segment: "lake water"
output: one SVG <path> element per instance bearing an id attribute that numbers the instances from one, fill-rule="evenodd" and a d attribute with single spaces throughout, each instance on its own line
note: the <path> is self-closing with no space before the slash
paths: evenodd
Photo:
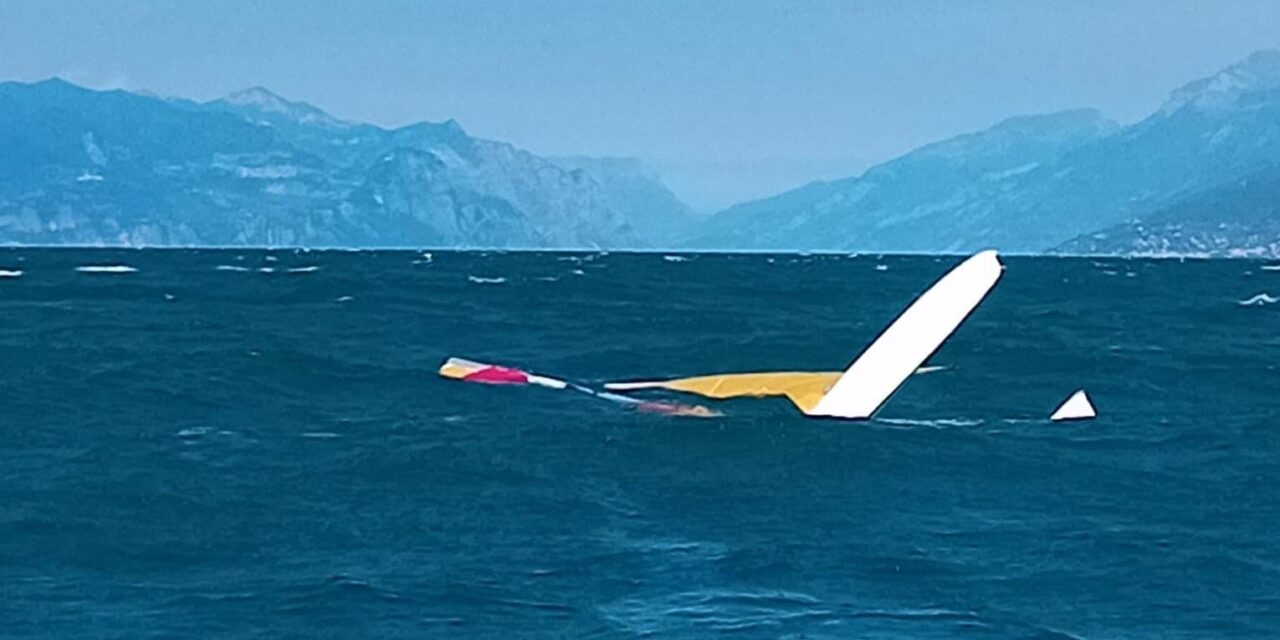
<path id="1" fill-rule="evenodd" d="M 704 638 L 1271 638 L 1280 630 L 1280 307 L 1280 273 L 1262 262 L 1008 258 L 1003 282 L 930 363 L 943 369 L 913 378 L 869 424 L 805 419 L 782 398 L 712 403 L 725 416 L 701 420 L 639 413 L 585 396 L 542 389 L 472 385 L 438 378 L 434 371 L 448 355 L 501 363 L 595 384 L 614 379 L 773 369 L 839 369 L 958 257 L 496 253 L 38 250 L 0 249 L 0 423 L 0 636 L 59 638 L 263 637 L 404 638 Z M 1095 422 L 1050 423 L 1046 416 L 1076 388 L 1087 388 L 1101 414 Z"/>

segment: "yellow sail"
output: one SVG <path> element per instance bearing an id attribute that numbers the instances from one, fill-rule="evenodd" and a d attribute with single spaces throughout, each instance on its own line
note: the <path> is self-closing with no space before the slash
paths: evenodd
<path id="1" fill-rule="evenodd" d="M 722 374 L 656 381 L 608 383 L 606 389 L 618 391 L 627 391 L 645 389 L 663 389 L 691 393 L 718 399 L 742 397 L 785 396 L 802 411 L 806 412 L 810 410 L 843 373 L 840 372 L 763 372 L 757 373 Z"/>

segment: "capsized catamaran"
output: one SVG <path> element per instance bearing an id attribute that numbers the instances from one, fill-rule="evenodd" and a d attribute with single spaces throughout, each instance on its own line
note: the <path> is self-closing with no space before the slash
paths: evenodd
<path id="1" fill-rule="evenodd" d="M 610 383 L 605 388 L 618 391 L 658 388 L 697 394 L 717 399 L 750 396 L 786 396 L 804 415 L 848 419 L 868 419 L 917 371 L 973 311 L 992 289 L 1002 275 L 1003 267 L 995 251 L 984 251 L 969 258 L 946 274 L 904 311 L 843 373 L 821 372 L 779 372 L 712 375 L 661 381 Z"/>
<path id="2" fill-rule="evenodd" d="M 666 380 L 607 383 L 603 392 L 512 369 L 451 359 L 439 371 L 444 377 L 494 384 L 531 384 L 561 389 L 570 388 L 610 400 L 642 401 L 608 392 L 660 389 L 696 394 L 715 399 L 770 396 L 786 396 L 804 415 L 855 420 L 868 419 L 929 359 L 976 308 L 996 284 L 1004 270 L 996 252 L 990 250 L 973 255 L 951 270 L 920 296 L 864 350 L 844 372 L 767 372 L 718 374 Z M 667 412 L 690 415 L 710 409 L 687 407 Z"/>
<path id="3" fill-rule="evenodd" d="M 510 367 L 476 362 L 459 358 L 449 358 L 440 368 L 438 373 L 442 377 L 476 383 L 499 385 L 526 385 L 539 386 L 552 389 L 573 391 L 626 406 L 641 412 L 696 417 L 715 417 L 723 415 L 704 406 L 643 400 L 605 391 L 601 391 L 579 384 Z"/>

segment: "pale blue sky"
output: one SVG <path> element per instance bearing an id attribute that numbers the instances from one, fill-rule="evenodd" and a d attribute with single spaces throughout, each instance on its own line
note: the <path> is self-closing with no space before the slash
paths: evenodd
<path id="1" fill-rule="evenodd" d="M 350 2 L 283 0 L 250 2 L 0 1 L 0 79 L 35 80 L 57 75 L 91 87 L 141 89 L 204 100 L 256 84 L 317 105 L 338 116 L 392 126 L 419 120 L 457 119 L 474 135 L 510 141 L 539 153 L 640 156 L 661 170 L 678 193 L 704 210 L 771 193 L 815 179 L 842 177 L 929 141 L 983 127 L 1011 115 L 1093 105 L 1124 122 L 1153 111 L 1169 90 L 1264 48 L 1280 48 L 1280 1 L 1081 1 L 847 2 L 662 1 Z"/>

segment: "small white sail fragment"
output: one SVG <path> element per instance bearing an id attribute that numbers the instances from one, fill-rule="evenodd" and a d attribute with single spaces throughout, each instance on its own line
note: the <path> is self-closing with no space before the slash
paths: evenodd
<path id="1" fill-rule="evenodd" d="M 1050 417 L 1051 421 L 1084 420 L 1096 418 L 1096 412 L 1085 391 L 1082 389 L 1077 391 L 1064 401 Z"/>

